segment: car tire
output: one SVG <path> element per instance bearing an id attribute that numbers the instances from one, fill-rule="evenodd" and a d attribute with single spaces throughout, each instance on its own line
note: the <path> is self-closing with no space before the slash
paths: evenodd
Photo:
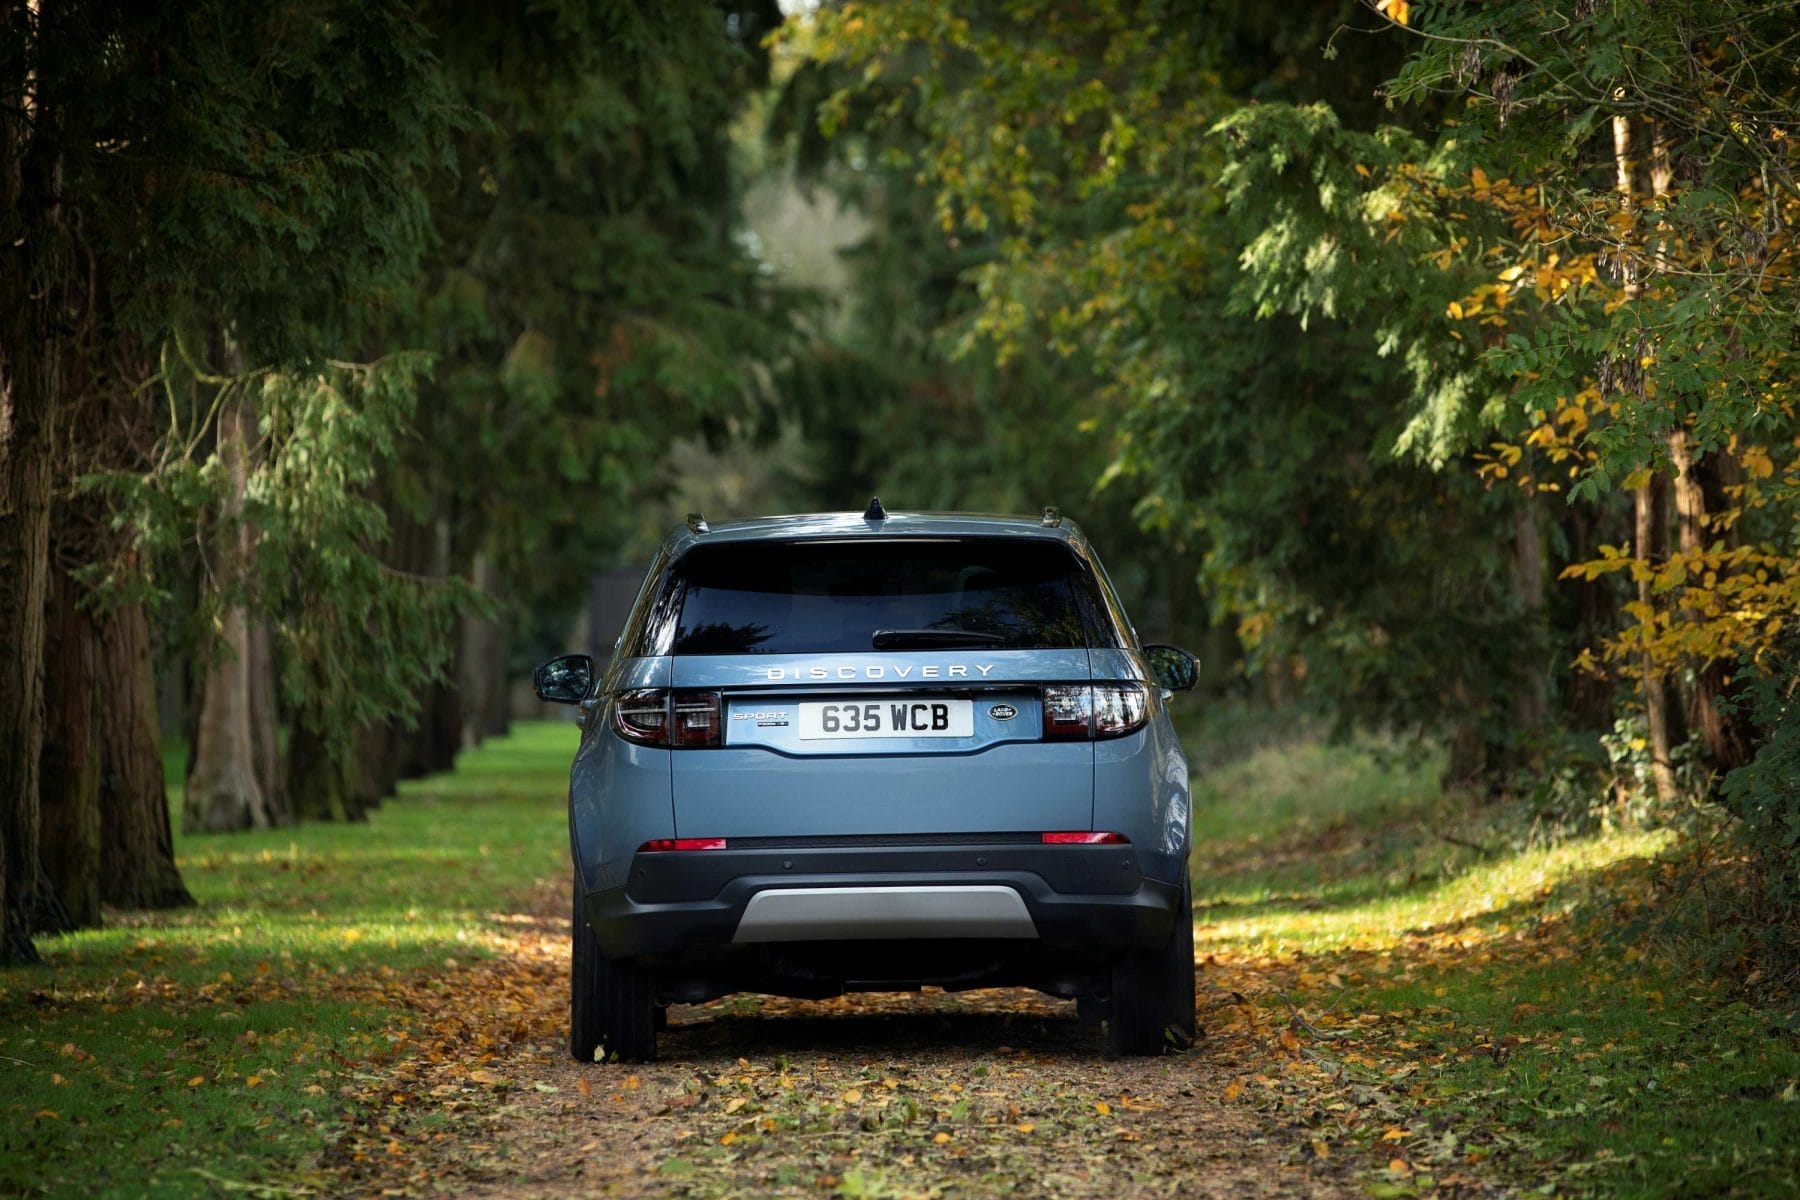
<path id="1" fill-rule="evenodd" d="M 1180 899 L 1167 942 L 1158 949 L 1133 951 L 1116 963 L 1112 972 L 1112 993 L 1107 1015 L 1107 1049 L 1113 1056 L 1150 1056 L 1185 1049 L 1194 1041 L 1196 1023 L 1191 886 L 1184 878 Z"/>
<path id="2" fill-rule="evenodd" d="M 569 1047 L 573 1058 L 584 1063 L 612 1059 L 633 1062 L 652 1061 L 656 1056 L 657 1007 L 649 973 L 633 964 L 609 962 L 601 952 L 583 910 L 581 884 L 577 874 L 572 889 Z"/>

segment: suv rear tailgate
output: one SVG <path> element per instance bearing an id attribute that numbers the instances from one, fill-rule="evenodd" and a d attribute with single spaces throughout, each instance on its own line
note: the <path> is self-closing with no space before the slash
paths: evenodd
<path id="1" fill-rule="evenodd" d="M 674 687 L 721 692 L 724 746 L 672 755 L 677 837 L 755 837 L 1012 832 L 1089 829 L 1093 818 L 1093 742 L 1043 742 L 1039 683 L 1089 679 L 1086 649 L 960 650 L 854 654 L 685 656 L 673 659 Z"/>

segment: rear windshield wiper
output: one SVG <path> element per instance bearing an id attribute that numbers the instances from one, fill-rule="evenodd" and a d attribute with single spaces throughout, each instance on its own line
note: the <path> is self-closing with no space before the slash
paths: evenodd
<path id="1" fill-rule="evenodd" d="M 927 629 L 888 629 L 875 631 L 872 638 L 873 649 L 894 649 L 963 646 L 1002 646 L 1009 640 L 1004 636 L 984 632 L 956 629 Z"/>

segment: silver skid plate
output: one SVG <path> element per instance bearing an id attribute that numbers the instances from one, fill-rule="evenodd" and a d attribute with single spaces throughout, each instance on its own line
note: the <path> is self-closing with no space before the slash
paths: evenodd
<path id="1" fill-rule="evenodd" d="M 1010 887 L 991 885 L 946 885 L 942 886 L 882 886 L 774 889 L 758 892 L 749 900 L 733 939 L 736 943 L 907 938 L 981 938 L 1028 939 L 1037 937 L 1036 927 L 1019 893 Z"/>

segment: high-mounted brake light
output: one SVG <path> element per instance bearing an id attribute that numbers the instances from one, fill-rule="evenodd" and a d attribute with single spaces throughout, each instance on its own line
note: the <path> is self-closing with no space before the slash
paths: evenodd
<path id="1" fill-rule="evenodd" d="M 639 848 L 639 852 L 674 852 L 720 850 L 727 849 L 727 840 L 723 838 L 671 838 L 667 839 L 653 839 L 642 844 Z"/>
<path id="2" fill-rule="evenodd" d="M 721 701 L 719 693 L 711 691 L 671 691 L 660 689 L 636 689 L 620 693 L 614 704 L 613 723 L 615 731 L 624 739 L 643 745 L 683 748 L 719 746 L 722 741 Z"/>
<path id="3" fill-rule="evenodd" d="M 1060 831 L 1042 833 L 1042 843 L 1049 845 L 1106 845 L 1129 844 L 1129 840 L 1124 834 L 1108 831 Z"/>
<path id="4" fill-rule="evenodd" d="M 1140 683 L 1090 685 L 1048 685 L 1043 688 L 1043 735 L 1046 740 L 1076 740 L 1112 738 L 1131 733 L 1142 727 L 1147 719 L 1147 694 Z"/>

